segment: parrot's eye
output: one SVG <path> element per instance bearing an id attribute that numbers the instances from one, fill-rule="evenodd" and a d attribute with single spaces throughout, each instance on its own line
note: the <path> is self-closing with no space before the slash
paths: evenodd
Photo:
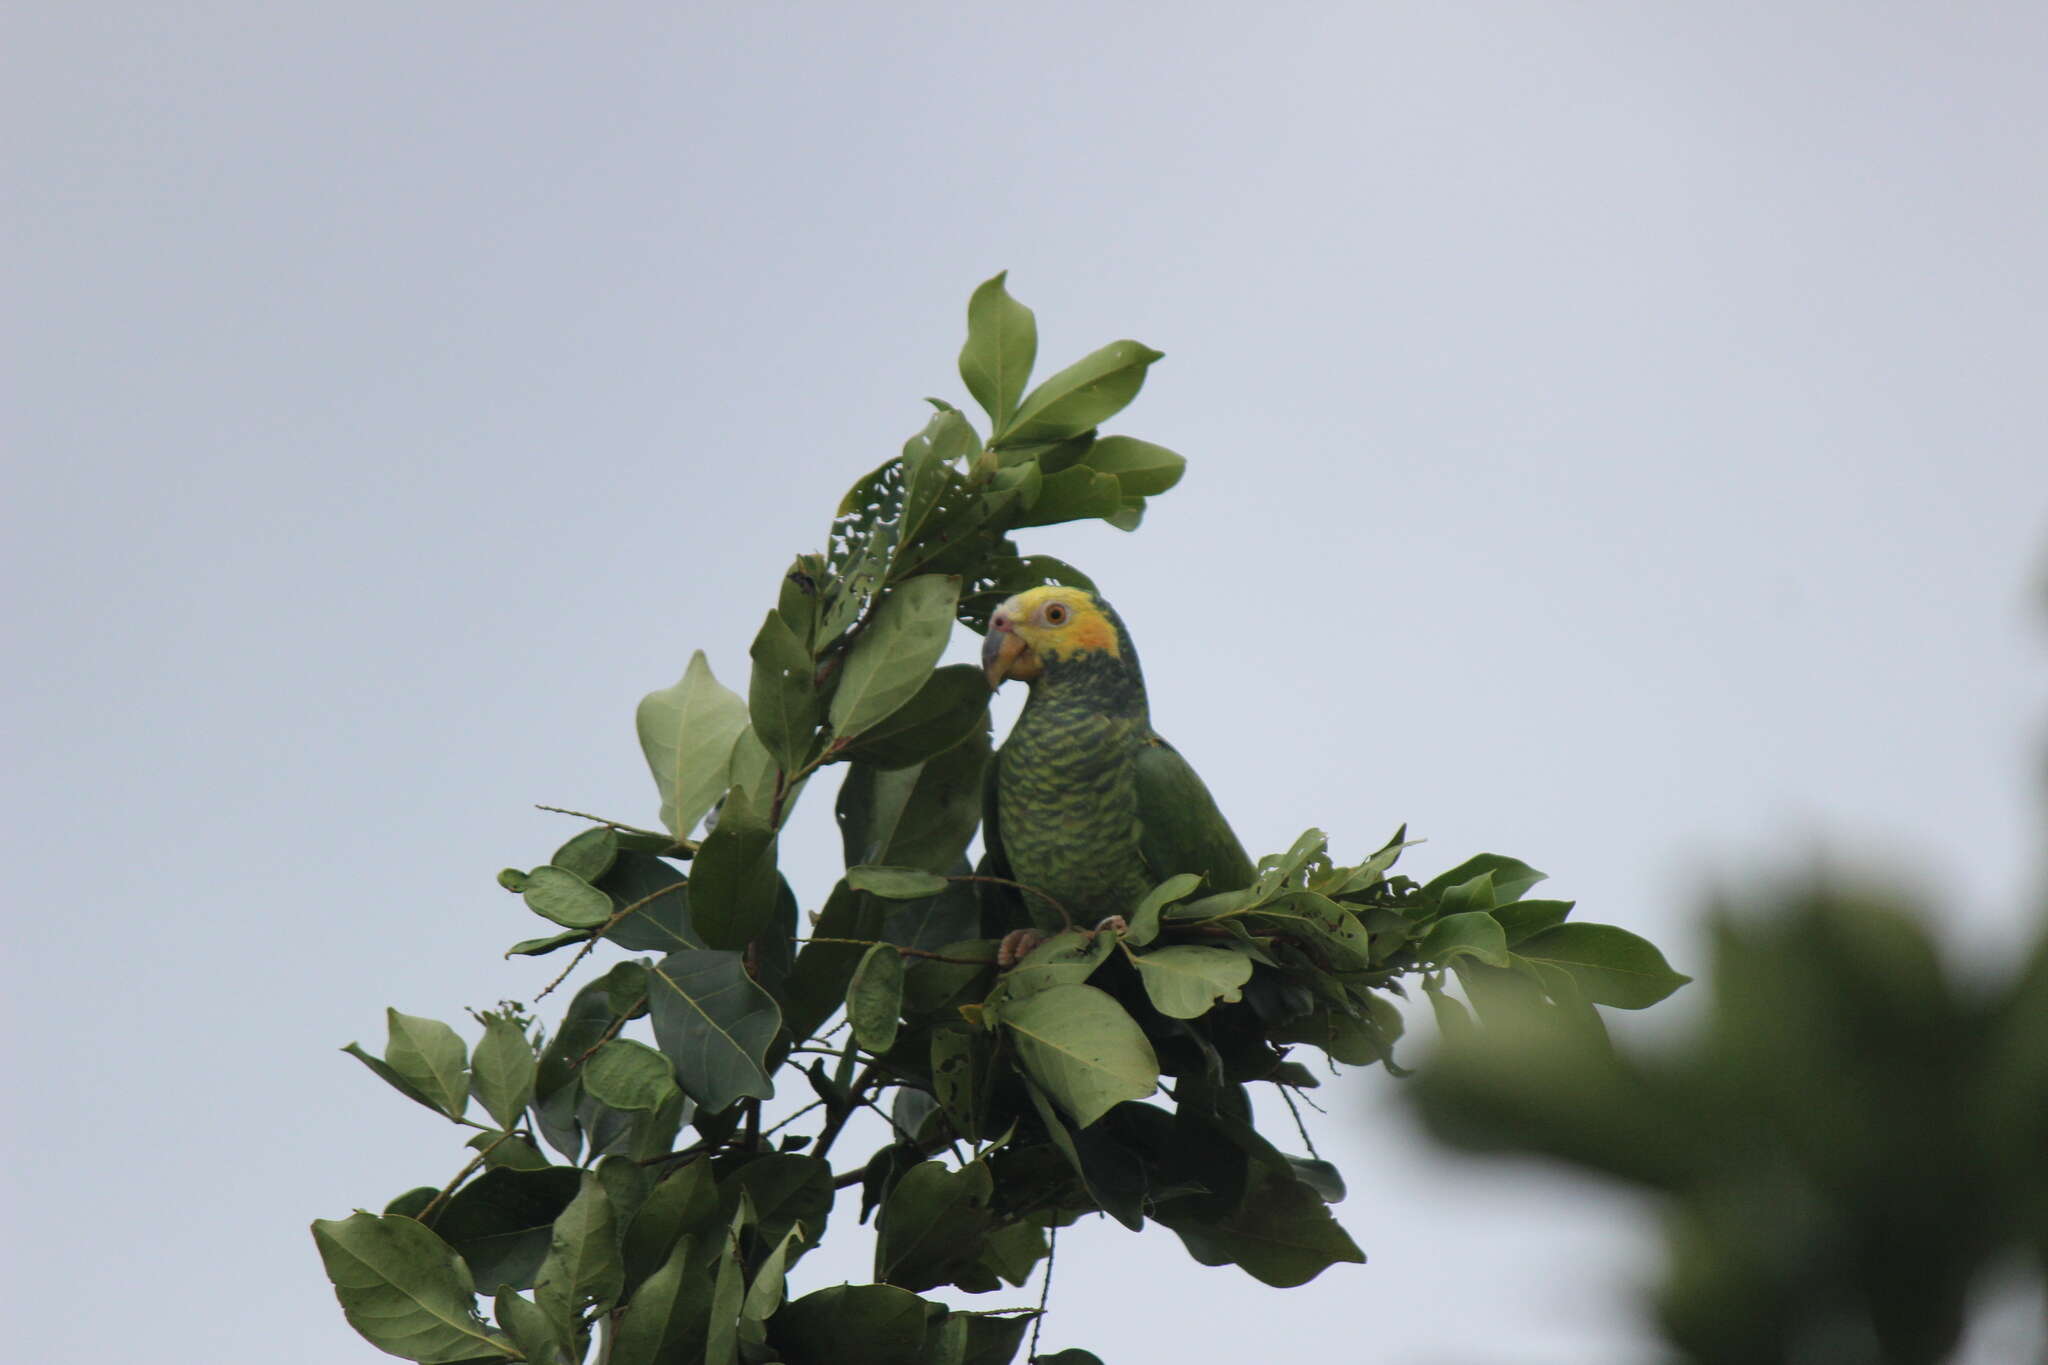
<path id="1" fill-rule="evenodd" d="M 1067 622 L 1069 613 L 1067 608 L 1062 604 L 1056 602 L 1048 604 L 1044 609 L 1043 618 L 1046 624 L 1056 627 L 1063 625 Z"/>

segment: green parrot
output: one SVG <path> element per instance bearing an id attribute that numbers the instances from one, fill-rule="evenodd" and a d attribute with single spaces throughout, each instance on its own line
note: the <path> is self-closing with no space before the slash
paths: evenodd
<path id="1" fill-rule="evenodd" d="M 1012 678 L 1028 683 L 1031 694 L 1007 741 L 996 755 L 985 787 L 983 832 L 987 871 L 1043 893 L 1022 895 L 1035 928 L 1017 930 L 1004 940 L 1000 956 L 1007 966 L 1068 921 L 1086 926 L 1126 915 L 1151 887 L 1182 871 L 1204 875 L 1213 891 L 1250 886 L 1256 870 L 1202 781 L 1182 756 L 1152 729 L 1143 679 L 1129 633 L 1110 606 L 1078 588 L 1051 586 L 1030 589 L 1006 600 L 992 615 L 981 658 L 991 689 Z"/>

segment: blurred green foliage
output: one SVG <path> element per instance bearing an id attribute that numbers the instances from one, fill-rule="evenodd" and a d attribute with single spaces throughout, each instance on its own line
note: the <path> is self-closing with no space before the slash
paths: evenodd
<path id="1" fill-rule="evenodd" d="M 1655 1303 L 1661 1327 L 1683 1358 L 1706 1365 L 1915 1364 L 1945 1360 L 1958 1343 L 1972 1291 L 2019 1253 L 2048 1266 L 2048 941 L 2005 980 L 1971 981 L 1944 967 L 1926 913 L 1888 894 L 1819 884 L 1713 918 L 1709 1008 L 1692 1037 L 1660 1049 L 1619 1051 L 1553 1012 L 1530 1012 L 1507 1000 L 1447 1041 L 1411 1093 L 1434 1134 L 1470 1151 L 1545 1155 L 1654 1195 L 1663 1210 L 1668 1264 Z"/>

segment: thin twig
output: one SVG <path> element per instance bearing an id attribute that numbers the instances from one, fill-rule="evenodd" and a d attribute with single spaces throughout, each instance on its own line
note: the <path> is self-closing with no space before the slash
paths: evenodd
<path id="1" fill-rule="evenodd" d="M 824 1157 L 861 1101 L 862 1092 L 880 1077 L 879 1065 L 870 1063 L 848 1089 L 848 1100 L 844 1108 L 836 1104 L 828 1106 L 828 1117 L 811 1154 L 819 1159 Z"/>
<path id="2" fill-rule="evenodd" d="M 1320 1156 L 1315 1147 L 1288 1087 L 1279 1087 L 1281 1096 L 1288 1107 L 1309 1154 L 1313 1158 L 1320 1160 Z"/>
<path id="3" fill-rule="evenodd" d="M 413 1215 L 416 1221 L 426 1223 L 430 1216 L 449 1200 L 464 1181 L 485 1163 L 490 1154 L 500 1145 L 514 1135 L 510 1129 L 500 1133 L 499 1137 L 485 1148 L 467 1165 L 417 1214 Z"/>
<path id="4" fill-rule="evenodd" d="M 569 1064 L 571 1070 L 576 1070 L 598 1050 L 607 1043 L 615 1039 L 632 1014 L 630 1008 L 616 1017 L 593 1044 Z"/>
<path id="5" fill-rule="evenodd" d="M 536 809 L 573 816 L 614 830 L 660 838 L 672 838 L 680 846 L 695 848 L 690 841 L 679 839 L 665 831 L 656 831 L 626 824 L 592 814 L 538 803 Z"/>
<path id="6" fill-rule="evenodd" d="M 995 959 L 976 959 L 956 957 L 900 945 L 888 944 L 896 949 L 899 955 L 962 965 L 992 966 L 999 965 Z M 812 937 L 798 941 L 799 945 L 813 943 L 830 943 L 869 947 L 881 946 L 884 941 L 829 937 Z"/>
<path id="7" fill-rule="evenodd" d="M 950 1133 L 945 1133 L 911 1144 L 921 1158 L 929 1157 L 955 1140 Z M 833 1184 L 835 1189 L 842 1189 L 862 1182 L 866 1175 L 866 1166 L 861 1166 L 835 1176 Z"/>
<path id="8" fill-rule="evenodd" d="M 1031 1340 L 1026 1357 L 1027 1361 L 1037 1359 L 1039 1334 L 1046 1314 L 1052 1280 L 1057 1233 L 1058 1229 L 1056 1225 L 1048 1228 L 1048 1249 L 1040 1299 L 1036 1316 L 1033 1321 Z"/>
<path id="9" fill-rule="evenodd" d="M 609 932 L 628 916 L 636 912 L 657 898 L 685 888 L 688 881 L 677 881 L 664 886 L 617 911 L 602 924 L 591 931 L 591 935 L 579 949 L 566 967 L 535 996 L 536 1002 L 549 994 L 567 978 L 579 964 Z"/>
<path id="10" fill-rule="evenodd" d="M 827 1102 L 822 1099 L 816 1099 L 764 1130 L 759 1136 L 763 1139 L 768 1138 L 781 1129 L 812 1110 L 822 1106 Z"/>

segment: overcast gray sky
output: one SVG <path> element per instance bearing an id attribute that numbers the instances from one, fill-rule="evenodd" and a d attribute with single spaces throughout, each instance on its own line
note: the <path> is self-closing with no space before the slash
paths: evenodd
<path id="1" fill-rule="evenodd" d="M 999 268 L 1038 314 L 1048 368 L 1123 335 L 1168 353 L 1117 428 L 1182 450 L 1190 472 L 1133 537 L 1095 524 L 1027 536 L 1092 573 L 1132 626 L 1156 713 L 1257 851 L 1320 824 L 1348 858 L 1410 821 L 1421 872 L 1486 849 L 1529 859 L 1589 918 L 1635 927 L 1697 970 L 1703 900 L 1824 859 L 1940 892 L 1943 929 L 1977 962 L 2011 952 L 2035 875 L 2042 649 L 2033 611 L 2048 526 L 2045 9 L 2032 3 L 1094 5 L 25 4 L 5 19 L 7 580 L 15 1081 L 10 1352 L 20 1360 L 359 1361 L 305 1227 L 453 1173 L 459 1136 L 334 1050 L 381 1040 L 383 1006 L 442 1017 L 536 991 L 558 964 L 496 958 L 537 924 L 490 881 L 573 831 L 536 800 L 652 820 L 631 710 L 701 646 L 730 681 L 790 554 L 819 546 L 838 493 L 924 421 L 923 394 L 964 398 L 953 368 L 968 290 Z M 1425 1150 L 1374 1071 L 1331 1086 L 1320 1141 L 1352 1183 L 1342 1215 L 1372 1260 L 1286 1293 L 1191 1263 L 1170 1233 L 1091 1225 L 1065 1238 L 1047 1346 L 1087 1345 L 1110 1360 L 1276 1358 L 1298 1351 L 1430 1365 L 1642 1359 L 1630 1291 L 1655 1273 L 1653 1226 L 1633 1205 L 1540 1168 L 1479 1166 Z M 867 1277 L 868 1240 L 848 1216 L 798 1286 Z M 789 873 L 811 906 L 833 877 L 821 792 Z"/>

